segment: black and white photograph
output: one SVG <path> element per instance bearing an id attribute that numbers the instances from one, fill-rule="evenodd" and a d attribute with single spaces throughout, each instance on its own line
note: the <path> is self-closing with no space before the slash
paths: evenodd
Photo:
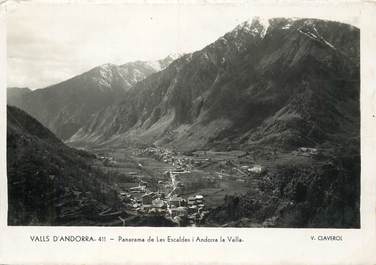
<path id="1" fill-rule="evenodd" d="M 7 226 L 181 227 L 252 228 L 361 228 L 360 208 L 361 188 L 360 28 L 357 19 L 325 19 L 279 15 L 267 16 L 236 6 L 217 7 L 208 12 L 208 6 L 146 5 L 53 4 L 48 2 L 32 5 L 21 5 L 7 12 L 6 130 Z"/>

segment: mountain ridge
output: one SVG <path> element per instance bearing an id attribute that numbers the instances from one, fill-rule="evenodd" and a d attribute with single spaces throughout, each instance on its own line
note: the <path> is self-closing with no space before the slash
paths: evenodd
<path id="1" fill-rule="evenodd" d="M 320 123 L 323 121 L 315 117 L 315 112 L 319 112 L 316 97 L 325 101 L 328 96 L 336 102 L 328 105 L 335 120 L 337 114 L 347 116 L 344 126 L 351 127 L 346 121 L 355 119 L 359 113 L 357 109 L 359 94 L 359 30 L 355 27 L 341 23 L 311 19 L 269 19 L 267 23 L 255 19 L 250 22 L 245 22 L 201 50 L 181 57 L 161 72 L 156 73 L 137 83 L 128 91 L 122 102 L 113 105 L 92 117 L 86 127 L 80 129 L 67 141 L 73 144 L 126 144 L 133 141 L 145 142 L 165 145 L 180 149 L 211 148 L 221 147 L 244 148 L 257 142 L 257 135 L 268 138 L 272 134 L 280 134 L 271 144 L 293 148 L 327 140 L 330 132 L 323 132 Z M 343 104 L 342 100 L 335 99 L 335 93 L 345 93 L 351 107 L 351 113 L 342 108 L 339 112 L 337 104 Z M 305 100 L 308 106 L 303 114 L 296 103 L 300 98 Z M 283 116 L 289 120 L 283 121 L 280 116 L 284 109 L 296 114 Z M 267 118 L 275 123 L 274 132 L 267 130 L 268 125 Z M 317 138 L 304 140 L 304 135 L 310 131 Z M 319 86 L 326 88 L 322 91 L 318 90 Z M 259 129 L 267 135 L 260 135 Z M 359 131 L 354 127 L 355 134 Z"/>
<path id="2" fill-rule="evenodd" d="M 26 94 L 20 95 L 16 95 L 8 94 L 8 100 L 9 104 L 14 105 L 26 111 L 51 130 L 60 138 L 64 140 L 68 138 L 75 133 L 90 116 L 93 113 L 115 102 L 124 95 L 127 90 L 137 82 L 151 74 L 161 69 L 170 63 L 173 57 L 167 57 L 154 63 L 140 61 L 127 63 L 119 66 L 112 64 L 106 64 L 95 67 L 86 72 L 54 85 L 41 89 L 37 89 Z"/>
<path id="3" fill-rule="evenodd" d="M 281 18 L 264 20 L 257 18 L 239 25 L 199 51 L 184 55 L 173 61 L 164 69 L 154 72 L 125 89 L 121 86 L 124 74 L 119 67 L 109 64 L 100 66 L 93 71 L 93 80 L 89 78 L 84 83 L 89 96 L 96 90 L 104 101 L 103 90 L 121 91 L 113 101 L 100 108 L 93 108 L 65 137 L 54 138 L 47 133 L 41 133 L 37 125 L 19 127 L 9 114 L 9 133 L 8 145 L 12 154 L 21 153 L 23 160 L 13 156 L 8 162 L 8 168 L 18 170 L 16 176 L 25 177 L 23 166 L 31 154 L 37 154 L 28 172 L 39 172 L 34 164 L 55 174 L 62 162 L 80 165 L 82 160 L 75 155 L 77 151 L 64 145 L 59 139 L 63 139 L 70 146 L 87 148 L 114 160 L 114 170 L 134 168 L 145 168 L 153 181 L 157 182 L 160 169 L 165 181 L 165 172 L 155 160 L 189 172 L 189 177 L 181 177 L 181 194 L 193 193 L 202 194 L 209 200 L 218 200 L 218 195 L 228 189 L 223 197 L 224 201 L 213 204 L 204 224 L 222 226 L 305 227 L 360 228 L 360 30 L 350 25 L 314 19 L 289 19 Z M 83 113 L 86 103 L 96 103 L 92 98 L 84 102 L 79 96 L 75 106 L 62 101 L 57 113 L 48 113 L 45 122 L 53 120 L 55 128 L 73 117 L 72 110 Z M 104 194 L 113 195 L 112 191 L 95 189 L 100 183 L 92 181 L 89 186 L 103 199 Z M 64 146 L 64 150 L 72 150 L 72 157 L 63 152 L 64 159 L 58 159 L 60 154 L 48 146 Z M 107 181 L 115 183 L 127 177 L 123 175 Z M 54 106 L 57 94 L 51 94 L 50 104 Z M 30 139 L 37 141 L 37 147 L 28 145 Z M 67 170 L 66 174 L 70 180 L 74 171 Z M 41 171 L 42 176 L 49 178 L 50 172 Z M 134 159 L 134 167 L 130 166 L 128 158 Z M 86 179 L 75 183 L 85 186 Z M 28 190 L 39 190 L 37 185 Z M 22 190 L 16 197 L 23 198 Z M 55 138 L 59 143 L 49 144 Z M 65 91 L 76 90 L 68 86 Z M 130 76 L 135 77 L 130 68 Z"/>
<path id="4" fill-rule="evenodd" d="M 102 172 L 92 167 L 92 160 L 96 157 L 91 154 L 68 147 L 49 130 L 25 112 L 13 106 L 7 106 L 7 166 L 9 211 L 8 212 L 8 225 L 63 225 L 73 221 L 74 224 L 96 222 L 95 213 L 99 213 L 103 208 L 116 207 L 118 200 L 114 195 L 115 191 Z M 68 212 L 74 212 L 74 215 L 67 215 Z M 76 195 L 81 193 L 81 199 Z M 112 204 L 108 205 L 111 200 Z"/>

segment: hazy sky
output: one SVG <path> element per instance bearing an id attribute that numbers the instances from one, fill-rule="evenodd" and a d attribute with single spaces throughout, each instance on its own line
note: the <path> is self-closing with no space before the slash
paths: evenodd
<path id="1" fill-rule="evenodd" d="M 198 50 L 209 44 L 244 21 L 253 17 L 255 10 L 247 5 L 176 5 L 86 4 L 58 4 L 26 3 L 22 2 L 8 8 L 7 17 L 7 86 L 28 87 L 32 89 L 41 88 L 67 79 L 104 63 L 122 64 L 128 62 L 138 60 L 155 60 L 163 58 L 172 53 L 185 53 Z M 296 16 L 311 16 L 314 12 L 314 8 L 295 9 Z M 293 11 L 295 7 L 286 7 L 285 13 Z M 322 16 L 326 9 L 320 9 L 316 13 Z M 271 16 L 283 16 L 280 10 Z M 271 13 L 271 7 L 265 6 L 267 14 Z M 327 15 L 332 16 L 333 12 L 329 9 Z"/>
<path id="2" fill-rule="evenodd" d="M 232 29 L 238 24 L 252 16 L 248 11 L 235 6 L 219 7 L 208 11 L 207 7 L 192 6 L 162 5 L 116 5 L 116 6 L 93 4 L 70 5 L 22 4 L 8 12 L 7 28 L 8 76 L 8 86 L 26 86 L 32 89 L 44 87 L 64 80 L 101 64 L 108 63 L 122 64 L 133 60 L 155 60 L 163 58 L 172 53 L 185 53 L 201 49 Z"/>

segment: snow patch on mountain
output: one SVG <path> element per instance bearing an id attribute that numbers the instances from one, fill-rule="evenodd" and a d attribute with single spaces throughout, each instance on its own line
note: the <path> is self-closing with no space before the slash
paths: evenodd
<path id="1" fill-rule="evenodd" d="M 161 61 L 146 61 L 145 64 L 150 67 L 154 70 L 156 71 L 160 71 L 162 70 L 162 66 L 160 62 Z"/>
<path id="2" fill-rule="evenodd" d="M 303 34 L 309 38 L 313 40 L 321 43 L 325 45 L 334 50 L 336 50 L 335 46 L 324 38 L 319 32 L 313 22 L 306 22 L 304 25 L 306 26 L 299 29 L 298 30 L 299 32 Z"/>
<path id="3" fill-rule="evenodd" d="M 181 57 L 182 56 L 184 55 L 180 53 L 172 53 L 170 54 L 165 58 L 170 58 L 171 60 L 175 60 Z"/>
<path id="4" fill-rule="evenodd" d="M 238 30 L 242 30 L 248 32 L 254 36 L 254 37 L 258 36 L 262 38 L 264 38 L 268 29 L 270 25 L 269 19 L 260 17 L 255 17 L 253 18 L 248 20 L 239 25 L 236 29 Z"/>

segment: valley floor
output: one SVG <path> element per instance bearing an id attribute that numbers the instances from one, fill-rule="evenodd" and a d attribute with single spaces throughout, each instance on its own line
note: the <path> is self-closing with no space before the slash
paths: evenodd
<path id="1" fill-rule="evenodd" d="M 237 223 L 220 220 L 216 220 L 216 216 L 212 216 L 212 211 L 216 212 L 225 203 L 227 198 L 240 196 L 259 197 L 259 189 L 262 173 L 273 170 L 277 164 L 308 164 L 313 162 L 310 154 L 306 152 L 280 153 L 273 150 L 267 150 L 251 152 L 237 151 L 220 152 L 210 151 L 198 151 L 186 153 L 181 153 L 158 147 L 148 147 L 146 148 L 120 148 L 116 149 L 104 148 L 92 149 L 98 158 L 97 165 L 112 178 L 119 197 L 123 204 L 122 208 L 131 217 L 125 218 L 114 215 L 115 221 L 111 221 L 108 225 L 132 225 L 135 218 L 145 218 L 157 221 L 153 226 L 163 225 L 165 221 L 178 226 L 233 226 Z M 245 226 L 258 227 L 264 225 L 247 219 Z M 161 224 L 161 218 L 166 219 Z"/>

